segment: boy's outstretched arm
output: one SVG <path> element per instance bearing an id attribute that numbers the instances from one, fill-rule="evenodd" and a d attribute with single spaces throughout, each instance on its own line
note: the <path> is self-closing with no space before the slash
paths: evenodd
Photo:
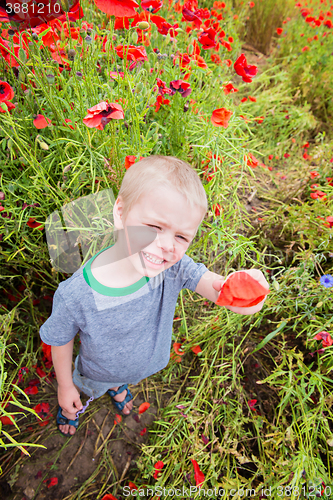
<path id="1" fill-rule="evenodd" d="M 225 280 L 223 276 L 217 274 L 210 271 L 207 271 L 201 278 L 195 290 L 199 294 L 205 298 L 215 303 L 218 299 L 219 293 Z M 263 301 L 254 306 L 250 307 L 243 307 L 223 306 L 231 311 L 240 314 L 244 315 L 248 315 L 253 314 L 261 310 L 265 301 L 267 297 L 266 295 Z M 265 288 L 269 289 L 269 285 L 261 271 L 254 269 L 244 271 L 249 274 Z"/>

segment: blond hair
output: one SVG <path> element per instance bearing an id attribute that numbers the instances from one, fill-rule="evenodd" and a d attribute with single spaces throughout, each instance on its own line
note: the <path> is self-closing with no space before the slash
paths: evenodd
<path id="1" fill-rule="evenodd" d="M 172 156 L 152 155 L 141 160 L 130 167 L 126 172 L 121 185 L 118 195 L 122 199 L 124 207 L 122 217 L 124 223 L 129 212 L 143 194 L 147 193 L 156 188 L 157 185 L 161 185 L 176 189 L 185 196 L 191 207 L 195 205 L 199 206 L 204 211 L 203 218 L 208 209 L 206 193 L 199 177 L 195 170 L 186 162 L 177 158 Z"/>

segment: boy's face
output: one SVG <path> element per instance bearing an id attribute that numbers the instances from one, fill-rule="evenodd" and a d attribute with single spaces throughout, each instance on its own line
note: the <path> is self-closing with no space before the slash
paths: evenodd
<path id="1" fill-rule="evenodd" d="M 142 196 L 129 212 L 124 225 L 121 217 L 123 209 L 122 200 L 118 198 L 114 208 L 114 224 L 117 229 L 124 229 L 128 226 L 145 227 L 153 232 L 151 244 L 143 243 L 142 250 L 127 257 L 137 272 L 143 276 L 152 277 L 169 268 L 180 260 L 184 255 L 195 235 L 203 216 L 203 210 L 198 206 L 190 207 L 185 197 L 178 190 L 163 186 L 157 186 L 154 190 Z"/>

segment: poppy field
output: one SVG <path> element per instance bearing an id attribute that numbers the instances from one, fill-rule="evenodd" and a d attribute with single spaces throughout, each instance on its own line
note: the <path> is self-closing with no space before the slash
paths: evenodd
<path id="1" fill-rule="evenodd" d="M 257 0 L 253 1 L 169 0 L 50 0 L 37 12 L 35 3 L 6 2 L 0 6 L 0 423 L 0 497 L 12 500 L 117 500 L 136 497 L 158 500 L 169 498 L 273 499 L 333 498 L 333 383 L 333 293 L 333 0 Z M 154 154 L 176 156 L 190 163 L 197 170 L 207 194 L 209 209 L 187 254 L 223 276 L 242 269 L 261 269 L 271 287 L 262 311 L 251 316 L 238 315 L 186 289 L 179 296 L 174 318 L 173 347 L 167 368 L 133 387 L 134 413 L 126 418 L 116 414 L 107 395 L 89 404 L 81 417 L 77 433 L 67 440 L 56 430 L 57 388 L 50 347 L 40 341 L 39 329 L 51 313 L 53 296 L 60 282 L 71 276 L 52 267 L 44 223 L 50 214 L 78 198 L 111 189 L 116 199 L 124 173 L 139 159 Z"/>

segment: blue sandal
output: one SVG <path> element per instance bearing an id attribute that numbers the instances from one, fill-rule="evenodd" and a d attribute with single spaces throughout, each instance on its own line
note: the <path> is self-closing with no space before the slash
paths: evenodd
<path id="1" fill-rule="evenodd" d="M 117 391 L 112 390 L 108 390 L 107 392 L 110 396 L 114 405 L 115 405 L 117 409 L 121 412 L 126 404 L 126 403 L 133 399 L 133 396 L 128 388 L 128 384 L 125 384 L 120 387 L 119 387 Z M 125 390 L 127 390 L 127 394 L 124 400 L 122 401 L 118 401 L 114 400 L 114 397 L 119 394 L 123 392 Z M 127 416 L 129 414 L 124 414 L 122 413 L 123 416 Z"/>
<path id="2" fill-rule="evenodd" d="M 60 433 L 67 437 L 71 437 L 73 435 L 69 433 L 66 434 L 59 429 L 59 425 L 69 425 L 74 426 L 77 430 L 79 423 L 79 418 L 75 419 L 76 420 L 71 420 L 66 417 L 62 414 L 62 409 L 59 405 L 58 414 L 57 412 L 56 422 L 58 429 Z"/>

